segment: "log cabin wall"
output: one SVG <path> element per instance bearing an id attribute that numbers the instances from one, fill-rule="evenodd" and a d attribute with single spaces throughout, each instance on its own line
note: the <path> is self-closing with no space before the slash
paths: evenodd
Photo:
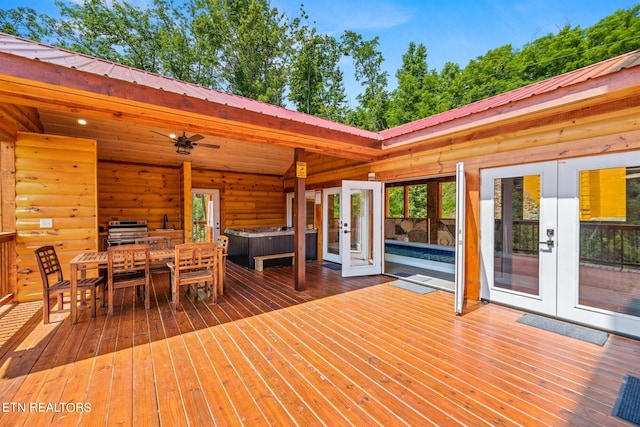
<path id="1" fill-rule="evenodd" d="M 367 164 L 355 164 L 333 170 L 326 168 L 315 172 L 312 166 L 308 165 L 309 176 L 307 180 L 308 189 L 340 186 L 339 181 L 345 179 L 366 180 L 367 171 L 376 172 L 376 180 L 386 182 L 455 174 L 456 162 L 465 162 L 467 195 L 466 200 L 466 224 L 467 232 L 465 269 L 466 273 L 466 297 L 477 301 L 480 296 L 480 232 L 479 228 L 480 174 L 481 169 L 561 159 L 640 149 L 640 108 L 637 97 L 631 97 L 626 101 L 604 104 L 591 108 L 579 109 L 536 119 L 526 117 L 508 124 L 471 130 L 468 134 L 448 135 L 423 143 L 420 149 L 412 148 L 410 152 Z"/>
<path id="2" fill-rule="evenodd" d="M 237 229 L 243 228 L 286 226 L 286 197 L 284 191 L 284 182 L 283 177 L 270 175 L 235 173 L 204 170 L 192 170 L 192 188 L 221 189 L 221 231 L 227 228 Z"/>
<path id="3" fill-rule="evenodd" d="M 100 162 L 98 170 L 98 222 L 105 227 L 112 218 L 124 219 L 147 220 L 149 229 L 161 228 L 163 215 L 168 214 L 168 227 L 179 229 L 183 228 L 181 201 L 181 173 L 179 168 L 134 164 L 126 164 L 111 162 Z M 219 189 L 221 200 L 221 228 L 245 228 L 279 226 L 286 225 L 285 196 L 283 192 L 283 177 L 203 170 L 191 170 L 191 188 Z"/>
<path id="4" fill-rule="evenodd" d="M 8 232 L 15 231 L 15 200 L 13 196 L 15 191 L 15 142 L 17 138 L 17 133 L 21 131 L 28 132 L 43 133 L 43 127 L 35 108 L 3 103 L 0 103 L 0 143 L 2 144 L 0 148 L 0 170 L 1 174 L 0 193 L 0 231 Z"/>
<path id="5" fill-rule="evenodd" d="M 162 228 L 164 214 L 168 217 L 167 228 L 182 229 L 182 214 L 180 208 L 181 189 L 180 184 L 180 172 L 179 168 L 134 164 L 128 164 L 100 161 L 98 169 L 98 215 L 99 223 L 106 230 L 108 222 L 113 219 L 124 220 L 147 220 L 149 230 Z"/>
<path id="6" fill-rule="evenodd" d="M 53 244 L 63 265 L 65 277 L 69 275 L 68 262 L 81 251 L 97 250 L 98 243 L 96 171 L 97 167 L 96 140 L 91 140 L 30 133 L 18 133 L 15 151 L 16 167 L 15 208 L 17 239 L 16 249 L 17 285 L 16 301 L 22 302 L 40 299 L 42 292 L 42 282 L 34 254 L 36 247 Z"/>

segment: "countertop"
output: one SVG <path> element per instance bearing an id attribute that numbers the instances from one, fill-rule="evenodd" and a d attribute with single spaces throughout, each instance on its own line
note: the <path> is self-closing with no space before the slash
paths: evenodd
<path id="1" fill-rule="evenodd" d="M 266 227 L 264 228 L 258 228 L 236 229 L 225 229 L 224 233 L 230 235 L 245 237 L 266 237 L 270 236 L 293 235 L 294 233 L 294 229 L 289 227 Z M 317 229 L 307 229 L 304 231 L 308 234 L 317 233 Z"/>

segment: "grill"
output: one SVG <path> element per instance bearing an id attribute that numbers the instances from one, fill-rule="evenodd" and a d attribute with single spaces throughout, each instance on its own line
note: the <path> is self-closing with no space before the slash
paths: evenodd
<path id="1" fill-rule="evenodd" d="M 148 237 L 147 220 L 123 220 L 121 221 L 109 221 L 108 225 L 107 244 L 109 246 L 113 246 L 129 244 L 134 244 L 136 238 Z"/>

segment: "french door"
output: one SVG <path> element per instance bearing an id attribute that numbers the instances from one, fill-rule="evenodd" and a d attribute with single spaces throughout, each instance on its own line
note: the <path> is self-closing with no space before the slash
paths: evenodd
<path id="1" fill-rule="evenodd" d="M 192 224 L 193 242 L 215 242 L 218 238 L 221 232 L 220 213 L 220 191 L 217 189 L 192 189 Z"/>
<path id="2" fill-rule="evenodd" d="M 552 316 L 628 335 L 640 336 L 640 152 L 632 152 L 484 170 L 481 174 L 481 230 L 482 296 L 491 300 Z"/>
<path id="3" fill-rule="evenodd" d="M 382 183 L 371 181 L 343 181 L 340 196 L 340 230 L 341 234 L 340 247 L 343 277 L 382 274 L 382 253 L 383 249 L 382 234 Z"/>
<path id="4" fill-rule="evenodd" d="M 557 253 L 555 234 L 557 227 L 557 162 L 540 163 L 492 169 L 481 171 L 481 228 L 482 276 L 487 281 L 483 285 L 483 297 L 492 301 L 520 307 L 552 316 L 556 314 L 556 275 Z"/>

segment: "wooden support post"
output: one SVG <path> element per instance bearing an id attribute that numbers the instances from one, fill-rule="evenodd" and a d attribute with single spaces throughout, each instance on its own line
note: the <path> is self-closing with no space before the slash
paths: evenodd
<path id="1" fill-rule="evenodd" d="M 306 263 L 306 230 L 305 205 L 306 201 L 305 196 L 306 167 L 305 158 L 305 149 L 296 148 L 294 158 L 296 175 L 294 186 L 294 249 L 295 255 L 294 259 L 295 263 L 294 270 L 294 287 L 296 291 L 302 291 L 306 289 L 305 265 Z"/>

